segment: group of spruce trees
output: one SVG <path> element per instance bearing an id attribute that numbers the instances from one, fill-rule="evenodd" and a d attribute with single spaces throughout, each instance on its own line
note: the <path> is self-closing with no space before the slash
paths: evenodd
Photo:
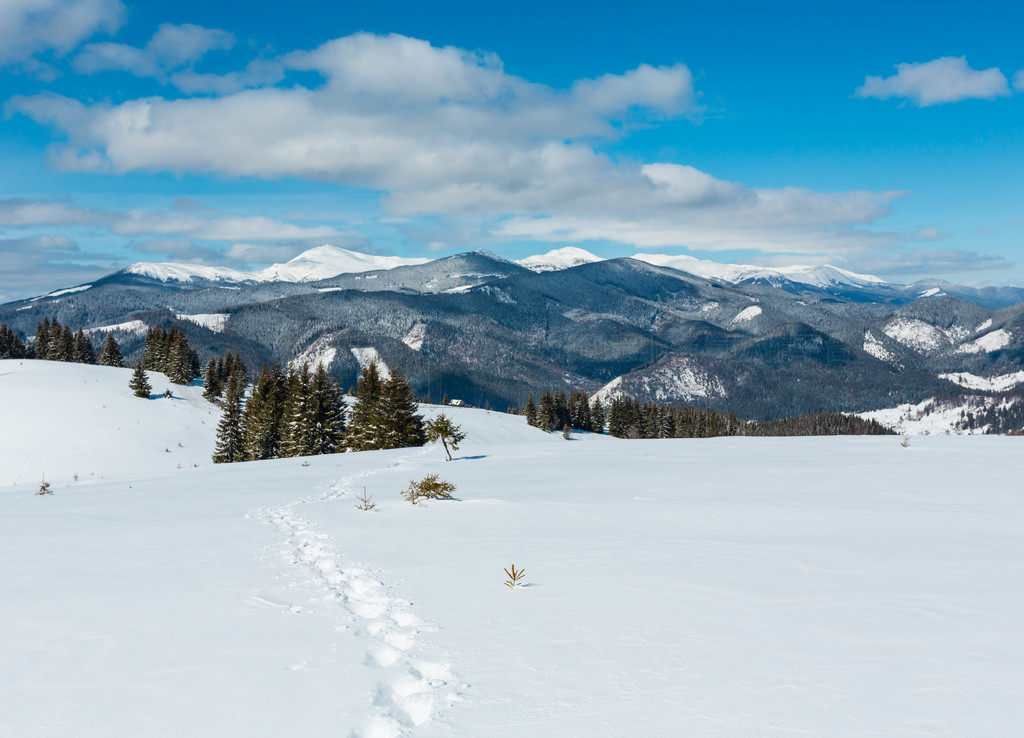
<path id="1" fill-rule="evenodd" d="M 608 429 L 610 435 L 622 438 L 704 438 L 726 436 L 811 436 L 834 435 L 879 435 L 892 434 L 891 430 L 875 421 L 838 413 L 822 413 L 792 417 L 769 421 L 747 421 L 732 414 L 705 409 L 664 405 L 653 403 L 640 404 L 636 399 L 623 396 L 613 400 L 608 411 Z"/>
<path id="2" fill-rule="evenodd" d="M 173 327 L 169 330 L 150 328 L 147 332 L 142 362 L 145 369 L 164 373 L 175 384 L 188 384 L 193 380 L 200 376 L 200 366 L 197 351 L 190 345 L 181 328 Z"/>
<path id="3" fill-rule="evenodd" d="M 425 445 L 426 437 L 422 416 L 418 415 L 416 398 L 405 378 L 395 372 L 384 382 L 375 362 L 371 362 L 359 377 L 355 394 L 356 401 L 349 414 L 341 389 L 320 364 L 312 373 L 307 365 L 284 373 L 278 365 L 262 368 L 246 398 L 242 372 L 229 373 L 226 380 L 224 406 L 213 462 L 220 463 L 336 453 L 346 451 L 399 448 Z"/>
<path id="4" fill-rule="evenodd" d="M 553 393 L 549 390 L 542 393 L 539 404 L 535 403 L 533 395 L 529 396 L 523 412 L 529 425 L 540 428 L 545 431 L 571 429 L 595 432 L 603 432 L 606 420 L 604 408 L 596 398 L 591 403 L 584 391 L 571 391 L 567 397 L 561 389 Z"/>
<path id="5" fill-rule="evenodd" d="M 30 342 L 23 341 L 20 335 L 5 323 L 0 326 L 0 359 L 17 359 L 22 358 L 123 367 L 124 363 L 120 348 L 112 334 L 108 335 L 98 356 L 91 340 L 81 326 L 74 333 L 69 325 L 60 323 L 57 319 L 46 318 L 38 323 L 35 339 Z"/>

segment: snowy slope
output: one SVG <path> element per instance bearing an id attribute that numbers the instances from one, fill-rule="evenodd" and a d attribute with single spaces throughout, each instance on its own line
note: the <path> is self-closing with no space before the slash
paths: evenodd
<path id="1" fill-rule="evenodd" d="M 631 257 L 657 266 L 668 267 L 706 278 L 735 284 L 746 280 L 759 279 L 770 281 L 782 278 L 796 282 L 823 288 L 834 286 L 855 286 L 860 287 L 885 285 L 884 280 L 870 275 L 859 274 L 833 266 L 793 266 L 772 268 L 749 265 L 724 264 L 683 255 L 649 254 L 638 253 Z"/>
<path id="2" fill-rule="evenodd" d="M 582 434 L 569 441 L 527 427 L 521 418 L 477 410 L 442 408 L 470 433 L 450 464 L 437 447 L 147 472 L 83 485 L 63 481 L 45 498 L 21 486 L 0 492 L 0 688 L 5 696 L 0 735 L 151 736 L 516 736 L 1017 735 L 1024 711 L 1023 593 L 1012 585 L 1024 572 L 1020 438 L 926 438 L 902 449 L 898 438 L 750 439 L 627 441 Z M 435 472 L 457 484 L 457 500 L 412 507 L 398 496 L 409 480 Z M 503 586 L 503 568 L 525 567 L 528 586 L 515 592 Z M 47 408 L 55 421 L 82 429 L 88 426 L 57 404 Z M 353 498 L 365 488 L 379 506 L 369 513 L 356 509 Z"/>
<path id="3" fill-rule="evenodd" d="M 126 268 L 126 272 L 146 276 L 163 281 L 173 281 L 188 282 L 195 278 L 213 281 L 252 281 L 263 282 L 274 281 L 297 282 L 315 281 L 346 273 L 355 273 L 393 268 L 399 266 L 426 263 L 429 259 L 366 254 L 328 245 L 324 245 L 305 251 L 284 264 L 275 264 L 262 270 L 246 272 L 225 267 L 214 267 L 195 264 L 168 262 L 140 262 Z"/>
<path id="4" fill-rule="evenodd" d="M 81 484 L 115 476 L 124 477 L 145 472 L 168 471 L 209 464 L 220 410 L 202 397 L 202 387 L 175 385 L 159 373 L 147 372 L 152 389 L 151 399 L 136 398 L 128 387 L 133 370 L 33 360 L 0 360 L 0 406 L 4 407 L 4 426 L 0 433 L 0 488 L 17 484 L 19 489 L 37 489 L 44 475 L 49 482 L 70 482 L 77 473 Z M 172 389 L 172 399 L 161 396 L 165 389 Z"/>

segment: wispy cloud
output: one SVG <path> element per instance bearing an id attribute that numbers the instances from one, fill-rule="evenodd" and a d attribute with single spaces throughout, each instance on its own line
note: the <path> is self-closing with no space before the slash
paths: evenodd
<path id="1" fill-rule="evenodd" d="M 894 281 L 909 278 L 922 278 L 930 276 L 947 276 L 953 274 L 972 272 L 990 272 L 997 273 L 1012 267 L 1013 263 L 1002 256 L 955 249 L 935 250 L 922 248 L 910 250 L 893 250 L 882 253 L 864 255 L 851 259 L 842 265 L 855 270 L 873 274 Z"/>
<path id="2" fill-rule="evenodd" d="M 7 106 L 59 131 L 68 139 L 54 160 L 64 168 L 114 172 L 161 171 L 272 178 L 298 177 L 332 181 L 380 191 L 388 214 L 466 219 L 498 225 L 489 229 L 492 238 L 609 239 L 640 246 L 662 244 L 789 251 L 809 249 L 863 250 L 890 237 L 864 229 L 889 214 L 898 192 L 818 192 L 800 188 L 752 189 L 676 163 L 618 161 L 601 152 L 602 145 L 620 136 L 625 122 L 701 116 L 691 71 L 682 64 L 660 67 L 644 65 L 630 71 L 577 81 L 563 90 L 507 74 L 499 57 L 396 35 L 356 34 L 274 60 L 284 69 L 318 73 L 321 84 L 274 87 L 278 72 L 268 73 L 266 86 L 242 90 L 252 79 L 195 76 L 196 91 L 217 92 L 221 96 L 185 99 L 144 98 L 117 105 L 91 104 L 51 95 L 16 98 Z"/>
<path id="3" fill-rule="evenodd" d="M 247 217 L 227 215 L 214 210 L 199 210 L 193 207 L 194 212 L 157 212 L 141 210 L 117 211 L 80 207 L 58 202 L 21 199 L 0 199 L 0 227 L 102 226 L 118 236 L 174 236 L 209 241 L 279 241 L 332 238 L 342 234 L 333 226 L 305 226 L 285 222 L 262 216 Z"/>
<path id="4" fill-rule="evenodd" d="M 229 49 L 235 44 L 235 37 L 226 31 L 206 28 L 191 24 L 176 25 L 163 23 L 144 48 L 111 42 L 93 43 L 84 47 L 72 60 L 72 66 L 78 73 L 91 74 L 106 71 L 124 71 L 142 77 L 150 77 L 164 80 L 170 73 L 189 67 L 210 51 Z"/>
<path id="5" fill-rule="evenodd" d="M 1014 74 L 1013 81 L 1013 86 L 1014 90 L 1020 92 L 1024 92 L 1024 70 L 1019 70 Z"/>
<path id="6" fill-rule="evenodd" d="M 0 303 L 43 293 L 61 287 L 79 284 L 98 278 L 115 270 L 119 265 L 114 257 L 107 254 L 91 254 L 84 251 L 69 237 L 58 235 L 34 235 L 13 239 L 0 239 L 0 258 L 3 264 L 3 279 L 0 285 Z"/>
<path id="7" fill-rule="evenodd" d="M 965 57 L 942 57 L 925 63 L 904 63 L 896 65 L 897 73 L 889 77 L 867 76 L 863 85 L 854 92 L 857 97 L 882 99 L 899 98 L 909 100 L 920 107 L 973 99 L 989 100 L 1010 95 L 1008 80 L 998 68 L 975 70 L 970 68 Z"/>

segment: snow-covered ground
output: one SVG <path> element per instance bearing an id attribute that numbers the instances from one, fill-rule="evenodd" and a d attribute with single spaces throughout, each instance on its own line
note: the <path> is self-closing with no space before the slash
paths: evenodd
<path id="1" fill-rule="evenodd" d="M 0 488 L 0 736 L 387 736 L 869 736 L 1016 736 L 1024 719 L 1024 592 L 1016 584 L 1024 573 L 1022 438 L 923 437 L 902 448 L 897 437 L 625 441 L 582 434 L 569 441 L 527 427 L 522 418 L 470 409 L 444 408 L 470 435 L 450 463 L 439 447 L 176 469 L 156 465 L 164 453 L 158 425 L 144 424 L 121 454 L 143 465 L 129 469 L 111 450 L 102 479 L 58 480 L 52 496 L 38 497 L 27 483 Z M 98 368 L 67 365 L 73 387 L 60 394 L 0 361 L 0 407 L 19 394 L 52 424 L 89 435 L 91 417 L 68 405 L 68 393 L 80 384 L 98 405 L 114 403 L 122 382 L 87 381 Z M 457 485 L 456 500 L 412 506 L 398 496 L 409 481 L 436 472 Z M 1 444 L 26 443 L 50 461 L 66 453 L 68 440 L 17 439 L 49 429 L 3 423 Z M 509 590 L 502 569 L 513 564 L 525 568 L 527 587 Z M 353 500 L 365 488 L 379 507 L 366 513 Z"/>

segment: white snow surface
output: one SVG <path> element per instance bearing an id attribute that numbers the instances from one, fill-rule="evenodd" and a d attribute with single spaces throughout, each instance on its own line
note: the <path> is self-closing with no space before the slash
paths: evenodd
<path id="1" fill-rule="evenodd" d="M 894 361 L 895 357 L 888 349 L 887 350 L 878 338 L 874 336 L 870 330 L 865 332 L 863 347 L 863 351 L 882 361 Z"/>
<path id="2" fill-rule="evenodd" d="M 860 274 L 829 265 L 811 266 L 764 267 L 751 265 L 724 264 L 683 255 L 651 254 L 637 253 L 632 258 L 658 266 L 664 266 L 706 278 L 735 284 L 746 280 L 755 279 L 775 280 L 782 279 L 823 288 L 838 286 L 851 286 L 860 287 L 884 285 L 885 281 L 875 276 Z"/>
<path id="3" fill-rule="evenodd" d="M 898 342 L 920 353 L 929 353 L 951 346 L 952 342 L 949 336 L 939 328 L 917 319 L 899 317 L 889 321 L 881 327 L 882 332 Z"/>
<path id="4" fill-rule="evenodd" d="M 83 330 L 83 333 L 90 335 L 101 333 L 112 333 L 116 332 L 142 334 L 146 333 L 148 329 L 148 325 L 144 322 L 140 320 L 132 320 L 121 323 L 95 327 Z"/>
<path id="5" fill-rule="evenodd" d="M 403 338 L 402 342 L 410 348 L 417 351 L 421 351 L 426 335 L 426 323 L 418 323 L 413 326 Z"/>
<path id="6" fill-rule="evenodd" d="M 1024 573 L 1021 437 L 921 437 L 904 449 L 894 437 L 626 441 L 576 433 L 571 441 L 527 427 L 520 417 L 469 409 L 429 407 L 428 416 L 443 410 L 469 433 L 452 463 L 435 447 L 177 469 L 162 467 L 161 424 L 139 424 L 135 445 L 102 452 L 115 466 L 101 479 L 56 481 L 53 496 L 38 497 L 29 483 L 0 489 L 0 654 L 0 734 L 14 736 L 539 736 L 1017 736 L 1024 714 L 1024 591 L 1013 585 Z M 67 397 L 87 393 L 98 403 L 116 398 L 125 372 L 101 367 L 0 361 L 0 403 L 26 393 L 49 422 L 0 428 L 5 446 L 20 435 L 46 464 L 67 453 L 72 437 L 52 438 L 54 425 L 85 435 L 95 426 Z M 456 500 L 412 506 L 398 497 L 409 481 L 432 473 L 457 484 Z M 527 587 L 509 590 L 502 569 L 513 564 L 525 569 Z M 38 372 L 70 371 L 57 400 Z M 353 504 L 365 487 L 379 507 L 366 513 Z M 119 378 L 83 389 L 95 371 Z"/>
<path id="7" fill-rule="evenodd" d="M 936 296 L 940 296 L 945 293 L 941 293 L 941 289 L 937 287 L 932 288 L 921 291 L 918 295 L 918 298 L 924 298 Z"/>
<path id="8" fill-rule="evenodd" d="M 750 321 L 762 314 L 763 310 L 760 306 L 754 305 L 743 309 L 732 319 L 731 324 L 734 325 Z"/>
<path id="9" fill-rule="evenodd" d="M 43 299 L 51 298 L 83 291 L 87 290 L 93 286 L 91 284 L 87 284 L 74 287 L 62 289 L 37 297 L 30 299 L 34 302 Z"/>
<path id="10" fill-rule="evenodd" d="M 1007 346 L 1012 339 L 1012 334 L 1008 331 L 1004 329 L 999 329 L 986 334 L 971 342 L 961 345 L 957 350 L 958 353 L 966 353 L 970 354 L 983 353 L 988 353 L 998 350 Z"/>
<path id="11" fill-rule="evenodd" d="M 569 246 L 553 250 L 541 255 L 534 255 L 517 261 L 518 264 L 536 272 L 556 271 L 605 260 L 581 248 Z"/>
<path id="12" fill-rule="evenodd" d="M 609 382 L 592 395 L 591 400 L 596 399 L 606 406 L 614 399 L 624 394 L 653 393 L 656 401 L 663 402 L 689 401 L 702 399 L 726 397 L 726 390 L 720 379 L 696 367 L 690 359 L 684 356 L 669 356 L 645 373 L 617 377 Z"/>
<path id="13" fill-rule="evenodd" d="M 390 369 L 381 357 L 376 348 L 372 347 L 355 347 L 350 349 L 359 364 L 361 370 L 366 368 L 372 362 L 376 362 L 379 375 L 382 381 L 387 381 L 391 375 Z"/>
<path id="14" fill-rule="evenodd" d="M 356 273 L 393 268 L 399 266 L 427 263 L 429 259 L 367 254 L 329 245 L 325 245 L 305 251 L 287 262 L 273 265 L 262 270 L 244 271 L 223 267 L 214 267 L 188 263 L 166 262 L 140 262 L 127 267 L 126 271 L 165 281 L 175 281 L 188 282 L 195 278 L 217 281 L 254 281 L 261 282 L 274 281 L 297 282 L 315 281 L 346 273 Z"/>
<path id="15" fill-rule="evenodd" d="M 293 359 L 288 362 L 289 368 L 299 370 L 303 365 L 307 365 L 311 371 L 316 369 L 318 365 L 323 365 L 326 371 L 337 357 L 337 349 L 330 344 L 334 338 L 334 334 L 329 334 L 318 337 L 309 346 Z"/>
<path id="16" fill-rule="evenodd" d="M 1024 370 L 1012 373 L 990 377 L 983 377 L 965 372 L 942 374 L 938 375 L 965 388 L 1000 392 L 1005 391 L 1024 383 Z"/>
<path id="17" fill-rule="evenodd" d="M 202 398 L 202 387 L 175 385 L 160 373 L 146 372 L 153 390 L 150 399 L 136 398 L 128 386 L 133 370 L 128 369 L 32 360 L 0 360 L 0 399 L 4 408 L 4 422 L 0 431 L 0 488 L 16 484 L 18 490 L 36 491 L 43 478 L 56 483 L 90 484 L 113 475 L 121 477 L 139 473 L 170 471 L 208 465 L 214 448 L 214 436 L 221 409 Z M 166 389 L 171 389 L 173 398 L 162 397 Z M 77 472 L 80 482 L 71 482 Z"/>
<path id="18" fill-rule="evenodd" d="M 229 316 L 227 313 L 202 314 L 187 314 L 179 313 L 175 316 L 180 320 L 187 320 L 217 333 L 224 332 Z"/>

